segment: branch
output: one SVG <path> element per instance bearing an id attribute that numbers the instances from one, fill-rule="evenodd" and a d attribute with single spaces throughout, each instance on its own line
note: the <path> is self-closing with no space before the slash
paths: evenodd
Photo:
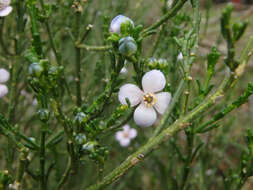
<path id="1" fill-rule="evenodd" d="M 223 96 L 224 90 L 228 88 L 236 78 L 235 78 L 234 74 L 226 77 L 220 87 L 210 96 L 201 104 L 188 114 L 186 116 L 179 119 L 173 124 L 169 127 L 167 128 L 156 137 L 149 141 L 143 146 L 138 150 L 127 158 L 120 166 L 115 169 L 109 174 L 100 182 L 94 185 L 90 186 L 87 190 L 98 190 L 112 183 L 134 166 L 145 158 L 145 155 L 152 151 L 155 147 L 159 146 L 163 141 L 165 141 L 179 131 L 185 128 L 190 125 L 190 121 L 195 118 L 199 115 L 205 110 L 209 107 L 214 104 L 217 99 Z M 168 109 L 160 124 L 160 125 L 164 125 L 166 124 L 166 120 L 168 117 Z"/>
<path id="2" fill-rule="evenodd" d="M 171 9 L 162 17 L 155 23 L 149 27 L 147 28 L 141 33 L 143 37 L 146 33 L 147 33 L 157 28 L 164 23 L 169 19 L 175 16 L 177 13 L 182 7 L 186 2 L 188 0 L 181 0 Z"/>
<path id="3" fill-rule="evenodd" d="M 215 91 L 193 110 L 185 116 L 183 116 L 177 120 L 172 125 L 165 129 L 157 136 L 149 141 L 126 159 L 124 162 L 105 177 L 104 177 L 102 181 L 88 187 L 87 190 L 97 190 L 102 189 L 106 186 L 112 183 L 125 174 L 128 170 L 136 165 L 144 159 L 146 155 L 157 147 L 163 142 L 167 140 L 178 132 L 191 125 L 189 122 L 200 115 L 211 106 L 215 104 L 218 99 L 224 96 L 225 91 L 232 87 L 235 83 L 240 75 L 236 72 L 237 73 L 230 73 L 230 75 L 225 77 L 223 81 L 216 91 Z M 240 58 L 240 63 L 245 64 L 249 59 L 252 53 L 253 47 L 253 37 L 252 37 L 244 50 Z M 159 127 L 165 125 L 167 119 L 169 115 L 170 110 L 168 109 L 165 114 L 159 126 Z"/>
<path id="4" fill-rule="evenodd" d="M 50 44 L 56 58 L 57 64 L 60 65 L 61 65 L 61 57 L 58 52 L 56 48 L 56 46 L 54 42 L 52 32 L 49 24 L 48 17 L 46 14 L 47 14 L 46 12 L 45 3 L 44 5 L 44 0 L 40 0 L 40 3 L 42 10 L 44 16 L 47 17 L 44 22 L 45 24 L 49 39 Z"/>
<path id="5" fill-rule="evenodd" d="M 106 51 L 112 49 L 112 46 L 111 45 L 103 46 L 94 46 L 83 44 L 76 44 L 77 47 L 81 49 L 84 49 L 88 51 Z"/>

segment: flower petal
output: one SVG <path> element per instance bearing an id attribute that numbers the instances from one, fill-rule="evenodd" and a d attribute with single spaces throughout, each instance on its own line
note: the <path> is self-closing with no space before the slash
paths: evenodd
<path id="1" fill-rule="evenodd" d="M 0 83 L 4 83 L 8 81 L 10 76 L 9 72 L 6 70 L 2 68 L 1 70 L 0 68 Z"/>
<path id="2" fill-rule="evenodd" d="M 144 92 L 151 93 L 160 91 L 165 87 L 166 81 L 164 74 L 161 71 L 157 70 L 153 70 L 148 72 L 143 76 L 142 81 L 142 85 Z"/>
<path id="3" fill-rule="evenodd" d="M 153 125 L 157 118 L 157 115 L 154 109 L 152 108 L 154 107 L 146 107 L 144 103 L 141 103 L 136 109 L 134 113 L 134 120 L 137 125 L 144 127 L 148 127 L 152 125 Z"/>
<path id="4" fill-rule="evenodd" d="M 120 141 L 124 138 L 123 133 L 122 131 L 118 131 L 117 133 L 116 131 L 115 138 L 117 141 Z"/>
<path id="5" fill-rule="evenodd" d="M 2 5 L 3 3 L 4 6 L 8 6 L 11 2 L 11 0 L 2 0 L 0 1 Z"/>
<path id="6" fill-rule="evenodd" d="M 130 125 L 128 124 L 127 124 L 122 127 L 124 132 L 127 132 L 127 134 L 130 129 Z"/>
<path id="7" fill-rule="evenodd" d="M 125 138 L 120 141 L 119 142 L 122 147 L 126 147 L 129 146 L 131 140 L 129 138 Z"/>
<path id="8" fill-rule="evenodd" d="M 7 7 L 2 10 L 0 10 L 0 17 L 3 17 L 8 15 L 8 13 L 9 15 L 12 10 L 12 8 L 13 7 L 9 6 Z"/>
<path id="9" fill-rule="evenodd" d="M 132 107 L 140 103 L 142 99 L 143 95 L 143 93 L 139 88 L 138 86 L 131 84 L 127 84 L 123 85 L 120 89 L 118 96 L 118 98 L 121 103 L 121 104 L 125 104 L 126 106 L 126 103 L 127 105 L 126 98 L 128 98 L 130 102 Z"/>
<path id="10" fill-rule="evenodd" d="M 126 67 L 123 67 L 120 72 L 122 74 L 126 74 L 128 71 Z"/>
<path id="11" fill-rule="evenodd" d="M 137 130 L 133 128 L 130 129 L 128 134 L 130 139 L 132 139 L 136 137 L 137 135 Z"/>
<path id="12" fill-rule="evenodd" d="M 8 87 L 5 85 L 0 84 L 0 98 L 4 97 L 8 92 Z"/>
<path id="13" fill-rule="evenodd" d="M 157 102 L 154 106 L 156 109 L 160 114 L 164 114 L 164 113 L 168 107 L 169 104 L 171 100 L 171 94 L 167 92 L 162 92 L 160 93 L 159 93 L 155 95 L 157 99 Z"/>
<path id="14" fill-rule="evenodd" d="M 115 17 L 114 17 L 112 21 L 111 20 L 110 29 L 109 28 L 110 32 L 115 33 L 121 34 L 120 33 L 121 24 L 126 22 L 129 21 L 133 27 L 134 25 L 133 21 L 129 18 L 123 15 L 119 15 Z"/>

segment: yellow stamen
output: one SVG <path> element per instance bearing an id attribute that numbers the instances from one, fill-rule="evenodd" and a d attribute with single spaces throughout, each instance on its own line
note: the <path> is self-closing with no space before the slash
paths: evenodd
<path id="1" fill-rule="evenodd" d="M 143 100 L 147 108 L 148 107 L 155 105 L 157 101 L 157 99 L 152 93 L 148 93 L 143 96 Z"/>

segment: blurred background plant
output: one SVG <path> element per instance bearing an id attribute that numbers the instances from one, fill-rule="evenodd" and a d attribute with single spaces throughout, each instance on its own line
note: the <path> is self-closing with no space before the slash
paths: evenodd
<path id="1" fill-rule="evenodd" d="M 242 4 L 238 5 L 216 4 L 210 0 L 205 1 L 163 0 L 112 0 L 108 1 L 72 0 L 37 1 L 33 0 L 11 0 L 13 11 L 8 15 L 0 18 L 0 68 L 10 71 L 11 79 L 3 84 L 9 87 L 0 101 L 0 189 L 61 189 L 85 189 L 90 185 L 98 183 L 89 189 L 169 189 L 173 190 L 194 189 L 242 189 L 249 190 L 253 188 L 253 128 L 253 107 L 252 88 L 253 62 L 249 61 L 248 65 L 244 68 L 252 50 L 253 41 L 252 36 L 253 26 L 251 22 L 253 15 L 252 7 Z M 161 126 L 160 118 L 152 127 L 142 128 L 136 125 L 132 118 L 133 110 L 129 105 L 120 105 L 117 97 L 119 88 L 126 83 L 136 83 L 141 87 L 140 82 L 144 72 L 157 69 L 163 72 L 167 80 L 165 91 L 170 92 L 175 99 L 170 105 L 170 114 L 165 121 L 165 126 Z M 154 142 L 164 128 L 168 129 L 171 124 L 195 110 L 220 84 L 227 73 L 240 77 L 236 85 L 229 86 L 225 97 L 214 105 L 206 108 L 189 124 L 183 123 L 185 128 L 163 143 L 154 151 L 143 154 L 146 160 L 125 173 L 124 166 L 111 175 L 104 177 L 130 155 L 147 142 Z M 134 26 L 128 23 L 121 27 L 121 34 L 111 34 L 109 30 L 111 19 L 120 14 L 127 16 L 134 22 Z M 138 132 L 137 138 L 121 128 L 127 123 Z M 126 136 L 132 141 L 126 145 L 123 141 Z M 120 138 L 114 138 L 117 131 L 122 134 Z M 179 90 L 182 79 L 187 83 Z M 159 24 L 163 15 L 169 15 Z M 112 183 L 123 173 L 125 174 L 116 182 Z M 127 72 L 120 73 L 123 67 Z M 129 50 L 128 45 L 135 48 Z"/>

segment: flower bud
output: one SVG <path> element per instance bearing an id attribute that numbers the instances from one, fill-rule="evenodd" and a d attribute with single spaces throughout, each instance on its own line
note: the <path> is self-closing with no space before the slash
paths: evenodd
<path id="1" fill-rule="evenodd" d="M 28 72 L 31 76 L 39 78 L 41 75 L 43 71 L 43 66 L 42 68 L 41 64 L 37 63 L 33 63 L 29 66 L 28 71 Z"/>
<path id="2" fill-rule="evenodd" d="M 78 115 L 75 116 L 74 122 L 77 124 L 83 124 L 81 123 L 86 122 L 87 116 L 84 112 L 80 112 L 76 114 Z"/>
<path id="3" fill-rule="evenodd" d="M 116 16 L 111 22 L 110 27 L 110 32 L 115 33 L 121 34 L 120 33 L 120 29 L 122 24 L 127 22 L 131 22 L 130 23 L 134 28 L 134 24 L 133 21 L 129 18 L 125 16 L 121 15 Z"/>
<path id="4" fill-rule="evenodd" d="M 51 76 L 58 77 L 60 75 L 64 68 L 61 66 L 60 67 L 56 66 L 50 66 L 49 69 L 48 74 Z"/>
<path id="5" fill-rule="evenodd" d="M 80 145 L 84 144 L 87 140 L 86 136 L 84 134 L 80 133 L 76 135 L 75 138 L 76 143 Z"/>
<path id="6" fill-rule="evenodd" d="M 92 141 L 88 142 L 82 146 L 82 150 L 85 151 L 90 152 L 94 152 L 95 151 L 95 147 L 99 145 L 98 144 L 96 141 Z"/>
<path id="7" fill-rule="evenodd" d="M 46 109 L 40 109 L 40 111 L 39 109 L 37 113 L 39 118 L 42 122 L 47 122 L 48 121 L 50 116 L 50 112 Z"/>
<path id="8" fill-rule="evenodd" d="M 2 68 L 1 70 L 0 68 L 0 83 L 4 83 L 8 81 L 10 76 L 9 72 L 6 70 Z"/>
<path id="9" fill-rule="evenodd" d="M 34 143 L 36 143 L 36 139 L 33 137 L 29 137 L 30 140 Z"/>
<path id="10" fill-rule="evenodd" d="M 121 38 L 119 41 L 119 52 L 124 55 L 127 56 L 129 56 L 135 53 L 136 53 L 137 49 L 137 45 L 135 41 L 132 37 L 128 36 L 128 37 Z"/>
<path id="11" fill-rule="evenodd" d="M 148 61 L 147 65 L 151 70 L 154 69 L 162 70 L 167 68 L 168 66 L 169 65 L 167 60 L 162 58 L 158 59 L 154 58 L 149 58 Z"/>

